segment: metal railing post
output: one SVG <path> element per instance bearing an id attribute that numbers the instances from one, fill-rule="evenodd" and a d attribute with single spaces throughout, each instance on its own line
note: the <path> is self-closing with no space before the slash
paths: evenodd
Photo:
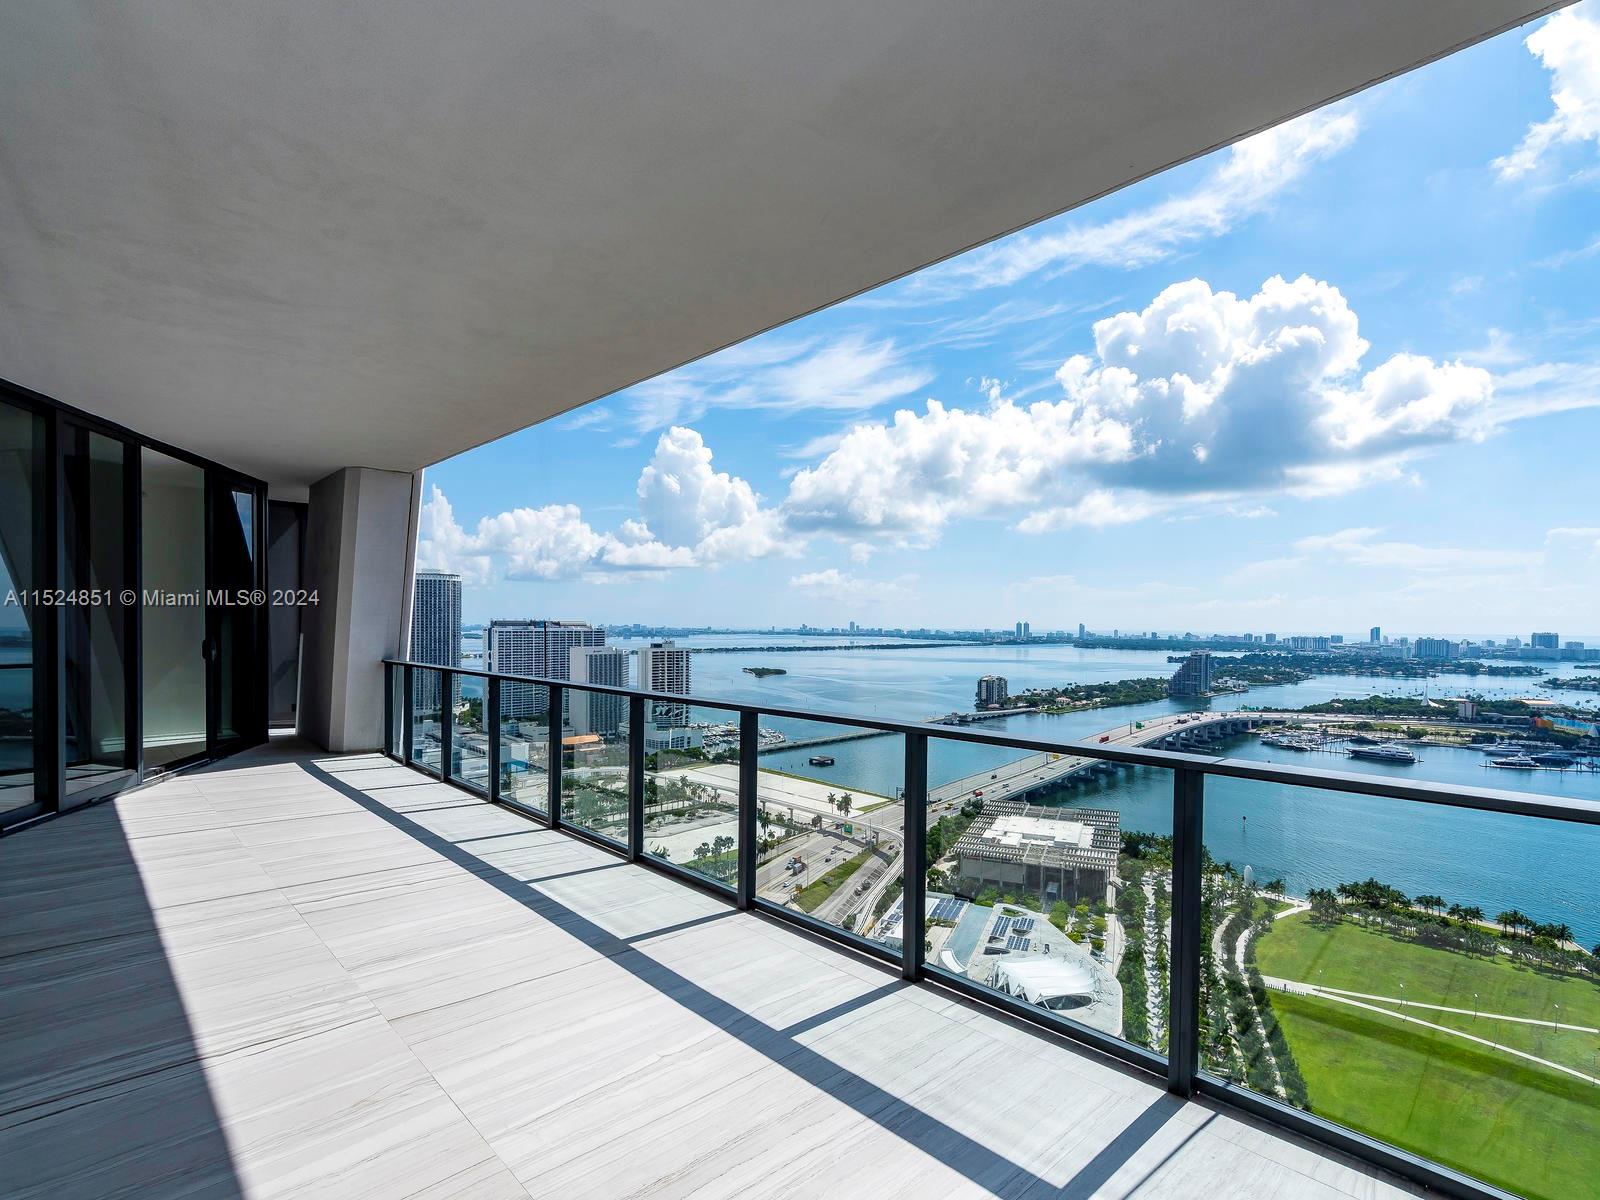
<path id="1" fill-rule="evenodd" d="M 645 703 L 641 696 L 631 696 L 628 700 L 628 743 L 629 856 L 632 861 L 639 861 L 645 854 L 645 739 L 644 735 Z"/>
<path id="2" fill-rule="evenodd" d="M 414 754 L 414 703 L 415 685 L 413 668 L 407 666 L 402 669 L 402 702 L 401 753 L 402 761 L 408 764 L 412 762 Z"/>
<path id="3" fill-rule="evenodd" d="M 455 720 L 454 701 L 454 674 L 446 669 L 439 669 L 438 674 L 440 734 L 440 759 L 438 767 L 439 779 L 447 782 L 451 777 Z"/>
<path id="4" fill-rule="evenodd" d="M 487 767 L 488 775 L 486 792 L 490 802 L 498 802 L 501 798 L 501 762 L 502 758 L 500 713 L 501 709 L 499 679 L 492 676 L 486 679 L 484 699 L 483 725 L 487 739 Z"/>
<path id="5" fill-rule="evenodd" d="M 760 736 L 759 712 L 743 711 L 740 717 L 738 776 L 738 867 L 737 900 L 739 909 L 748 909 L 754 906 L 757 888 L 758 847 L 759 786 L 758 775 Z"/>
<path id="6" fill-rule="evenodd" d="M 1168 1086 L 1170 1091 L 1185 1098 L 1194 1095 L 1199 1053 L 1199 1004 L 1202 931 L 1202 858 L 1204 774 L 1196 769 L 1181 768 L 1174 771 L 1173 840 L 1173 873 L 1171 891 L 1171 942 L 1169 960 Z"/>
<path id="7" fill-rule="evenodd" d="M 914 733 L 905 735 L 904 789 L 903 794 L 903 830 L 904 836 L 902 910 L 902 975 L 912 982 L 922 977 L 924 963 L 925 911 L 927 865 L 927 785 L 928 739 L 926 734 Z"/>
<path id="8" fill-rule="evenodd" d="M 383 688 L 384 752 L 386 756 L 394 757 L 397 749 L 397 732 L 395 722 L 394 689 L 397 668 L 385 662 L 383 673 Z"/>
<path id="9" fill-rule="evenodd" d="M 550 828 L 555 829 L 561 826 L 561 785 L 562 767 L 563 689 L 558 685 L 547 685 L 547 726 L 548 748 L 547 781 L 547 809 Z"/>

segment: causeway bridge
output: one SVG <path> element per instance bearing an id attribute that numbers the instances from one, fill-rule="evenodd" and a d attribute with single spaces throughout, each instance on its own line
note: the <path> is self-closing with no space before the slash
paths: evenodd
<path id="1" fill-rule="evenodd" d="M 1084 784 L 1134 767 L 1063 753 L 1049 752 L 1031 754 L 1015 761 L 930 788 L 930 804 L 953 804 L 981 791 L 985 799 L 1021 799 L 1032 792 L 1048 788 Z M 1199 752 L 1218 742 L 1263 727 L 1297 722 L 1314 723 L 1318 719 L 1305 713 L 1233 712 L 1180 713 L 1117 726 L 1098 737 L 1108 745 Z"/>

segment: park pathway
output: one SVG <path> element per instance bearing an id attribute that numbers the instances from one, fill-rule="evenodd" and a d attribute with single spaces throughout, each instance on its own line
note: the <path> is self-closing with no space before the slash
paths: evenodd
<path id="1" fill-rule="evenodd" d="M 1357 999 L 1353 993 L 1345 993 L 1315 985 L 1269 977 L 1262 977 L 1267 986 L 1288 993 L 1306 995 L 1330 1000 L 1373 1012 L 1495 1049 L 1547 1068 L 1562 1072 L 1592 1084 L 1600 1084 L 1600 1079 L 1577 1069 L 1512 1048 L 1482 1037 L 1444 1026 Z M 1385 1002 L 1400 1004 L 1408 1002 L 1390 1000 Z"/>

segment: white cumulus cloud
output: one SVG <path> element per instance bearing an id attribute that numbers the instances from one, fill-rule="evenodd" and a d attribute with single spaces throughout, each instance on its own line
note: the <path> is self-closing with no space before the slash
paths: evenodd
<path id="1" fill-rule="evenodd" d="M 903 409 L 889 421 L 856 425 L 820 463 L 794 475 L 783 510 L 792 526 L 915 545 L 929 542 L 953 518 L 1023 513 L 1019 528 L 1034 533 L 1075 524 L 1105 525 L 1140 519 L 1196 501 L 1224 504 L 1246 492 L 1340 492 L 1396 473 L 1405 456 L 1429 445 L 1480 436 L 1493 425 L 1493 378 L 1482 368 L 1400 353 L 1361 373 L 1368 348 L 1356 316 L 1337 287 L 1305 276 L 1291 281 L 1274 276 L 1253 296 L 1241 297 L 1197 279 L 1171 285 L 1142 310 L 1118 313 L 1094 324 L 1094 354 L 1073 355 L 1055 372 L 1063 397 L 1020 405 L 996 392 L 984 408 L 963 411 L 930 400 L 922 413 Z"/>
<path id="2" fill-rule="evenodd" d="M 1557 12 L 1530 34 L 1524 44 L 1552 75 L 1551 97 L 1554 111 L 1551 116 L 1530 126 L 1518 146 L 1508 154 L 1494 160 L 1493 165 L 1501 179 L 1515 179 L 1533 173 L 1557 147 L 1586 142 L 1600 143 L 1600 15 L 1590 2 Z"/>
<path id="3" fill-rule="evenodd" d="M 419 518 L 418 566 L 459 571 L 466 582 L 484 583 L 498 574 L 512 580 L 552 580 L 582 577 L 598 578 L 621 572 L 651 572 L 797 552 L 801 544 L 784 535 L 777 513 L 763 506 L 748 481 L 713 469 L 711 450 L 695 430 L 675 426 L 662 435 L 636 486 L 641 517 L 623 520 L 614 532 L 595 530 L 575 504 L 515 508 L 481 518 L 470 533 L 458 523 L 449 499 L 434 486 Z"/>

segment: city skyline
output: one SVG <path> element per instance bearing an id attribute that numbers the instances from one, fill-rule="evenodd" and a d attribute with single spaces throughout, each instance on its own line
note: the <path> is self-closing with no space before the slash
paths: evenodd
<path id="1" fill-rule="evenodd" d="M 1028 612 L 1035 629 L 1107 627 L 1338 630 L 1353 639 L 1372 622 L 1421 635 L 1502 636 L 1531 622 L 1582 631 L 1600 575 L 1600 522 L 1590 519 L 1583 451 L 1600 434 L 1600 334 L 1590 300 L 1600 282 L 1600 225 L 1594 220 L 1600 114 L 1600 18 L 1593 0 L 1512 33 L 1028 229 L 428 470 L 419 563 L 462 571 L 466 619 L 559 610 L 599 623 L 798 624 L 1001 628 L 1001 612 Z"/>

